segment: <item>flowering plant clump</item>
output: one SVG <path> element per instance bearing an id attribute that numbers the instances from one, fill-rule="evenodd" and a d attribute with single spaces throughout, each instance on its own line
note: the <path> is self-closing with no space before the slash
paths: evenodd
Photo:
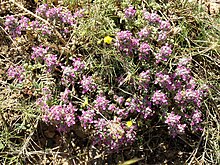
<path id="1" fill-rule="evenodd" d="M 169 39 L 169 32 L 171 28 L 169 21 L 163 20 L 156 12 L 150 13 L 145 10 L 141 11 L 132 6 L 124 9 L 124 14 L 122 19 L 126 19 L 126 24 L 124 29 L 118 28 L 115 34 L 109 34 L 101 37 L 104 42 L 97 50 L 87 49 L 81 49 L 82 45 L 89 45 L 87 40 L 83 40 L 70 47 L 65 47 L 68 42 L 76 38 L 84 19 L 87 19 L 85 10 L 80 9 L 74 13 L 64 8 L 58 7 L 53 7 L 45 4 L 38 7 L 35 13 L 43 19 L 30 21 L 31 19 L 26 17 L 18 18 L 11 16 L 6 17 L 5 24 L 5 29 L 13 38 L 20 37 L 31 34 L 38 40 L 39 44 L 32 44 L 32 52 L 30 57 L 25 65 L 12 67 L 8 69 L 8 76 L 19 81 L 21 84 L 28 75 L 32 75 L 32 81 L 41 84 L 40 93 L 36 99 L 37 104 L 42 113 L 42 117 L 45 122 L 56 126 L 59 131 L 69 131 L 71 127 L 76 124 L 80 125 L 85 131 L 90 130 L 89 132 L 93 140 L 93 144 L 115 152 L 121 147 L 134 143 L 139 136 L 138 132 L 146 125 L 147 121 L 158 118 L 166 125 L 170 134 L 174 137 L 185 133 L 185 130 L 197 131 L 202 129 L 201 124 L 202 118 L 201 105 L 207 90 L 205 86 L 200 86 L 192 76 L 190 67 L 191 61 L 191 57 L 183 57 L 179 59 L 175 59 L 172 55 L 173 51 L 173 46 Z M 106 78 L 108 75 L 100 70 L 106 65 L 115 68 L 115 72 L 111 78 L 111 82 Z M 101 48 L 107 52 L 111 49 L 111 56 L 102 52 L 104 51 L 97 52 Z M 46 75 L 47 81 L 45 82 L 43 78 L 39 78 L 41 74 Z M 137 21 L 142 22 L 136 26 Z M 96 52 L 94 56 L 90 54 Z M 137 28 L 132 29 L 133 26 Z"/>

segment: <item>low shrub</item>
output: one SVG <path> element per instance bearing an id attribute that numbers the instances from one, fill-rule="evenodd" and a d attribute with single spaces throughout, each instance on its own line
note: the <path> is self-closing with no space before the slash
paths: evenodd
<path id="1" fill-rule="evenodd" d="M 191 74 L 191 56 L 178 58 L 173 50 L 172 35 L 172 27 L 169 21 L 163 19 L 155 12 L 148 12 L 138 6 L 127 6 L 126 8 L 110 11 L 109 19 L 113 28 L 113 34 L 107 34 L 108 30 L 104 31 L 102 36 L 92 36 L 81 37 L 90 32 L 81 27 L 93 19 L 98 28 L 107 26 L 97 21 L 87 9 L 79 9 L 74 13 L 65 8 L 51 6 L 44 4 L 37 8 L 34 18 L 7 16 L 5 22 L 5 29 L 15 40 L 26 39 L 32 47 L 30 55 L 25 62 L 20 65 L 12 66 L 8 69 L 8 76 L 22 85 L 31 84 L 30 88 L 34 88 L 33 99 L 41 110 L 42 114 L 42 120 L 49 124 L 55 125 L 59 131 L 64 132 L 71 131 L 71 127 L 77 124 L 82 126 L 87 134 L 93 139 L 92 143 L 110 151 L 116 151 L 121 147 L 129 145 L 141 138 L 141 134 L 149 124 L 153 124 L 154 119 L 159 119 L 159 124 L 166 124 L 170 135 L 174 138 L 178 135 L 184 134 L 186 130 L 191 131 L 202 131 L 201 121 L 202 117 L 201 105 L 208 88 L 205 84 L 199 84 Z M 96 43 L 88 41 L 91 37 Z"/>

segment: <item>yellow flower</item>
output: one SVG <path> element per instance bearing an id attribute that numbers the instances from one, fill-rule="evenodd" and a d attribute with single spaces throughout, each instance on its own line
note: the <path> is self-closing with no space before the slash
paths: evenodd
<path id="1" fill-rule="evenodd" d="M 104 43 L 111 44 L 112 40 L 113 39 L 109 36 L 105 36 L 107 37 L 104 37 Z"/>
<path id="2" fill-rule="evenodd" d="M 127 121 L 126 123 L 127 127 L 131 128 L 130 127 L 134 124 L 133 123 L 132 121 Z"/>

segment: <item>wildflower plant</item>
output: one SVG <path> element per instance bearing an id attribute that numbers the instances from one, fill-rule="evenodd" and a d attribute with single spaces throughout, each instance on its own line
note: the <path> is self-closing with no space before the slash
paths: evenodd
<path id="1" fill-rule="evenodd" d="M 49 124 L 55 125 L 59 131 L 69 131 L 72 126 L 79 124 L 85 131 L 89 130 L 90 135 L 93 139 L 93 143 L 111 151 L 115 151 L 124 146 L 132 144 L 139 137 L 138 131 L 144 128 L 148 121 L 158 118 L 167 125 L 168 131 L 173 138 L 179 135 L 184 134 L 186 130 L 197 131 L 202 129 L 201 124 L 202 118 L 201 105 L 207 89 L 199 85 L 192 76 L 190 68 L 191 58 L 187 56 L 176 60 L 173 56 L 173 45 L 169 39 L 171 27 L 170 23 L 155 12 L 149 12 L 134 6 L 129 6 L 120 11 L 124 13 L 120 20 L 126 20 L 123 30 L 113 19 L 112 24 L 115 29 L 113 34 L 103 34 L 103 36 L 87 36 L 87 38 L 82 37 L 91 32 L 82 28 L 85 22 L 91 21 L 87 16 L 88 12 L 87 9 L 79 9 L 74 13 L 65 8 L 57 7 L 53 7 L 47 4 L 42 4 L 36 10 L 36 15 L 42 18 L 33 20 L 26 17 L 16 18 L 13 16 L 6 17 L 5 24 L 5 29 L 14 38 L 32 34 L 38 42 L 32 43 L 31 54 L 29 58 L 24 66 L 15 66 L 8 69 L 8 76 L 22 83 L 29 74 L 35 72 L 35 76 L 30 77 L 32 81 L 42 83 L 44 87 L 39 88 L 41 94 L 35 98 L 38 109 L 41 109 L 43 121 Z M 104 38 L 103 45 L 96 45 L 88 41 L 92 37 L 97 37 L 96 42 Z M 41 79 L 37 77 L 42 74 L 46 75 L 49 80 L 54 83 L 45 82 Z M 103 67 L 111 68 L 111 74 L 101 72 Z M 72 43 L 66 46 L 71 40 Z M 78 43 L 74 42 L 78 38 Z M 111 77 L 111 82 L 107 77 Z M 79 34 L 83 34 L 80 38 Z"/>

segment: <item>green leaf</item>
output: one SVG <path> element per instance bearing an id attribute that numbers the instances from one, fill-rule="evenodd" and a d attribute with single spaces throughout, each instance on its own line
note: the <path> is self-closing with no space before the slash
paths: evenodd
<path id="1" fill-rule="evenodd" d="M 4 147 L 3 143 L 0 142 L 0 150 L 3 149 L 4 149 L 5 145 Z"/>

